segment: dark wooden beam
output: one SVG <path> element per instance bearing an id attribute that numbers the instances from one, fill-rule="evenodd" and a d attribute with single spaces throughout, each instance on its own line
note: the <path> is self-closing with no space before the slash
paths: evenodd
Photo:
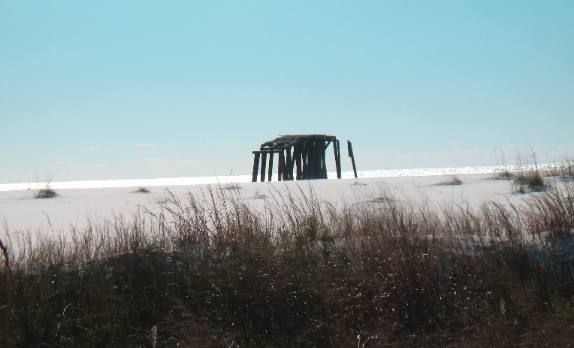
<path id="1" fill-rule="evenodd" d="M 252 171 L 252 182 L 257 182 L 258 171 L 259 167 L 260 153 L 258 152 L 254 152 L 253 173 Z"/>
<path id="2" fill-rule="evenodd" d="M 286 149 L 286 167 L 285 174 L 284 178 L 287 180 L 293 180 L 293 165 L 292 150 L 291 146 Z"/>
<path id="3" fill-rule="evenodd" d="M 278 173 L 278 181 L 282 181 L 283 177 L 283 173 L 285 164 L 285 158 L 284 151 L 280 151 L 279 154 Z"/>
<path id="4" fill-rule="evenodd" d="M 307 179 L 308 173 L 308 149 L 307 142 L 306 144 L 305 142 L 301 144 L 301 162 L 302 160 L 301 169 L 301 179 Z"/>
<path id="5" fill-rule="evenodd" d="M 302 171 L 301 150 L 301 146 L 297 145 L 294 149 L 294 153 L 296 169 L 296 180 L 300 180 L 302 175 Z"/>
<path id="6" fill-rule="evenodd" d="M 268 177 L 268 181 L 271 182 L 272 180 L 273 163 L 274 161 L 274 154 L 275 153 L 271 152 L 269 154 L 269 160 Z"/>
<path id="7" fill-rule="evenodd" d="M 261 182 L 263 182 L 265 181 L 266 171 L 267 153 L 266 152 L 262 152 L 264 153 L 261 153 L 261 163 L 260 174 Z"/>
<path id="8" fill-rule="evenodd" d="M 341 179 L 341 166 L 340 149 L 340 145 L 339 140 L 335 140 L 333 143 L 334 151 L 336 166 L 337 178 L 340 179 Z"/>
<path id="9" fill-rule="evenodd" d="M 320 145 L 319 141 L 315 140 L 313 146 L 313 175 L 312 179 L 316 179 L 320 177 L 321 175 L 321 170 L 320 166 L 321 164 L 320 149 L 321 145 Z"/>
<path id="10" fill-rule="evenodd" d="M 348 153 L 349 157 L 351 157 L 354 174 L 355 178 L 358 178 L 356 167 L 355 159 L 353 151 L 353 149 L 351 141 L 348 141 Z"/>
<path id="11" fill-rule="evenodd" d="M 323 143 L 321 147 L 319 147 L 320 155 L 320 162 L 321 174 L 321 178 L 326 179 L 327 179 L 327 175 L 326 156 L 326 147 L 324 143 Z"/>

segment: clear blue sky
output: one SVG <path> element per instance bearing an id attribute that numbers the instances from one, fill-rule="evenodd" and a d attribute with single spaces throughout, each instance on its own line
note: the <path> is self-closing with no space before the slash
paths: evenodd
<path id="1" fill-rule="evenodd" d="M 574 1 L 403 1 L 245 1 L 50 1 L 0 0 L 0 183 L 41 179 L 46 172 L 58 180 L 98 178 L 135 178 L 250 173 L 251 151 L 268 138 L 287 133 L 328 133 L 354 141 L 360 169 L 456 166 L 489 164 L 496 160 L 495 151 L 511 151 L 533 147 L 541 158 L 574 155 Z"/>

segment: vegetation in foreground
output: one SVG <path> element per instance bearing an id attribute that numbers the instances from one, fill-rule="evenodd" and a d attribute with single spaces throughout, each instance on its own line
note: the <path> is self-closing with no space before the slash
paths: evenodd
<path id="1" fill-rule="evenodd" d="M 7 231 L 0 246 L 3 257 L 0 275 L 0 347 L 22 346 L 63 347 L 91 346 L 95 347 L 270 346 L 463 346 L 555 346 L 574 342 L 574 208 L 569 194 L 549 191 L 529 196 L 520 207 L 488 203 L 475 212 L 464 208 L 439 211 L 420 205 L 407 204 L 391 197 L 340 209 L 319 203 L 312 195 L 301 193 L 272 201 L 273 208 L 259 214 L 240 201 L 232 190 L 221 190 L 202 197 L 191 197 L 184 203 L 173 196 L 161 214 L 146 213 L 73 230 L 69 239 L 35 241 Z"/>

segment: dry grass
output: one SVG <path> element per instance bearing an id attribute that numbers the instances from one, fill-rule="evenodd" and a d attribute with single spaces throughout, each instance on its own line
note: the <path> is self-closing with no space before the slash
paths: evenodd
<path id="1" fill-rule="evenodd" d="M 135 193 L 148 193 L 152 192 L 147 188 L 142 186 L 138 187 L 134 192 Z"/>
<path id="2" fill-rule="evenodd" d="M 498 172 L 495 178 L 498 179 L 506 180 L 510 180 L 512 179 L 514 175 L 511 171 L 507 169 L 503 169 L 502 171 Z"/>
<path id="3" fill-rule="evenodd" d="M 542 175 L 538 169 L 532 170 L 524 171 L 517 173 L 513 176 L 513 182 L 515 186 L 515 192 L 520 193 L 537 192 L 541 192 L 547 189 L 548 187 Z"/>
<path id="4" fill-rule="evenodd" d="M 47 188 L 39 189 L 34 195 L 34 197 L 38 199 L 43 199 L 54 198 L 58 196 L 57 192 L 50 188 L 51 187 L 45 187 Z"/>
<path id="5" fill-rule="evenodd" d="M 7 232 L 1 244 L 5 260 L 0 273 L 0 346 L 97 346 L 150 346 L 165 347 L 188 346 L 404 346 L 478 346 L 557 345 L 570 343 L 574 338 L 574 260 L 573 249 L 574 208 L 569 197 L 553 190 L 529 197 L 521 207 L 491 203 L 474 212 L 465 208 L 436 211 L 422 205 L 408 204 L 387 195 L 378 201 L 339 209 L 320 203 L 313 195 L 300 192 L 270 199 L 275 208 L 260 212 L 253 211 L 231 190 L 218 190 L 182 201 L 171 195 L 161 214 L 142 213 L 129 219 L 123 217 L 73 230 L 70 237 L 50 241 L 16 237 Z"/>
<path id="6" fill-rule="evenodd" d="M 448 181 L 442 182 L 437 185 L 441 186 L 455 186 L 462 185 L 463 183 L 463 181 L 459 177 L 455 175 L 456 176 L 452 176 Z"/>
<path id="7" fill-rule="evenodd" d="M 560 178 L 566 181 L 574 180 L 574 163 L 571 159 L 565 158 L 560 163 L 555 164 L 545 171 L 544 176 L 551 177 L 555 177 Z"/>
<path id="8" fill-rule="evenodd" d="M 525 161 L 523 156 L 518 156 L 518 163 L 512 171 L 506 168 L 497 174 L 496 179 L 512 179 L 514 192 L 523 194 L 533 192 L 541 192 L 549 189 L 551 185 L 544 179 L 548 177 L 560 177 L 564 179 L 569 178 L 573 170 L 572 161 L 566 158 L 561 162 L 551 165 L 544 165 L 542 169 L 539 168 L 536 156 L 533 152 L 529 160 Z"/>

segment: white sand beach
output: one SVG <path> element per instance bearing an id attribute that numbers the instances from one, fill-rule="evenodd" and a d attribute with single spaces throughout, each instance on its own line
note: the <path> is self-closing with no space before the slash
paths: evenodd
<path id="1" fill-rule="evenodd" d="M 456 176 L 463 182 L 457 185 L 450 184 L 454 176 L 443 175 L 372 178 L 353 178 L 289 182 L 253 183 L 249 182 L 189 185 L 149 186 L 149 193 L 138 193 L 134 187 L 56 189 L 58 196 L 47 199 L 34 198 L 35 190 L 31 189 L 0 192 L 0 220 L 9 231 L 28 231 L 34 234 L 43 235 L 52 231 L 64 232 L 72 226 L 81 227 L 89 222 L 98 222 L 120 215 L 129 216 L 144 208 L 150 211 L 158 211 L 170 192 L 180 199 L 185 200 L 188 194 L 199 196 L 207 194 L 210 188 L 217 190 L 222 189 L 230 194 L 237 194 L 244 202 L 259 210 L 271 207 L 275 198 L 280 200 L 290 193 L 297 197 L 298 192 L 313 192 L 321 202 L 328 202 L 338 207 L 349 206 L 362 202 L 372 201 L 386 195 L 410 202 L 423 202 L 439 209 L 455 205 L 476 208 L 489 201 L 518 203 L 533 194 L 519 194 L 513 193 L 512 181 L 498 178 L 493 174 L 464 174 Z"/>

